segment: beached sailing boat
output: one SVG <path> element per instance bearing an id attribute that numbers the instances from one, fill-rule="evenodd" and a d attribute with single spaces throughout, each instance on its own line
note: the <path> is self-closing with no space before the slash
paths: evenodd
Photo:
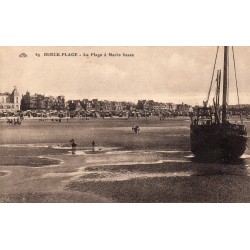
<path id="1" fill-rule="evenodd" d="M 222 105 L 220 105 L 221 74 L 221 70 L 217 71 L 215 98 L 213 100 L 213 106 L 208 106 L 208 102 L 212 86 L 215 67 L 219 48 L 218 46 L 215 61 L 212 78 L 207 100 L 203 103 L 203 107 L 198 108 L 196 117 L 192 117 L 192 122 L 190 128 L 190 132 L 191 150 L 194 155 L 198 157 L 203 157 L 213 159 L 234 159 L 240 157 L 245 151 L 247 144 L 247 133 L 246 128 L 243 124 L 242 117 L 241 120 L 241 124 L 234 123 L 230 123 L 227 114 L 227 108 L 228 92 L 229 88 L 228 84 L 229 74 L 229 47 L 225 45 L 224 50 L 223 84 L 222 93 Z M 237 92 L 238 96 L 238 91 L 236 71 L 235 64 L 234 51 L 232 46 L 232 51 L 234 63 L 234 69 Z M 238 97 L 238 105 L 239 103 L 239 95 Z"/>

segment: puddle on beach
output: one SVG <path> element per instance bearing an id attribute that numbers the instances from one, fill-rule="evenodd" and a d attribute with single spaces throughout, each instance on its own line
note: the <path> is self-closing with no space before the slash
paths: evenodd
<path id="1" fill-rule="evenodd" d="M 79 147 L 75 150 L 73 150 L 67 145 L 52 143 L 50 144 L 9 144 L 1 145 L 1 147 L 7 147 L 45 148 L 58 150 L 62 150 L 54 157 L 53 153 L 50 155 L 45 155 L 37 156 L 37 158 L 45 158 L 48 160 L 59 160 L 58 166 L 66 167 L 74 165 L 76 167 L 75 172 L 69 173 L 50 173 L 51 177 L 59 175 L 67 175 L 71 178 L 76 179 L 83 177 L 85 181 L 106 181 L 125 180 L 137 178 L 170 177 L 186 177 L 204 175 L 243 175 L 250 176 L 250 171 L 249 164 L 250 154 L 244 154 L 237 163 L 224 164 L 222 163 L 204 163 L 196 162 L 194 157 L 190 151 L 180 150 L 122 150 L 122 148 L 116 147 L 107 147 L 101 146 L 95 147 L 95 151 L 90 147 Z M 100 167 L 111 166 L 120 169 L 125 166 L 131 166 L 133 169 L 136 165 L 141 167 L 140 171 L 127 172 L 119 171 L 110 172 L 106 169 L 98 170 L 96 173 L 86 168 L 90 167 Z M 160 164 L 164 164 L 162 168 L 172 168 L 164 172 L 157 170 L 148 173 L 142 170 L 147 166 L 151 164 L 161 168 Z M 96 174 L 96 176 L 88 177 L 89 174 Z M 55 167 L 56 165 L 47 164 L 48 166 Z M 6 175 L 2 172 L 2 176 Z"/>
<path id="2" fill-rule="evenodd" d="M 188 152 L 186 151 L 147 151 L 143 150 L 133 151 L 117 151 L 114 147 L 113 152 L 111 148 L 107 148 L 104 150 L 101 148 L 95 151 L 89 150 L 82 150 L 68 151 L 68 155 L 72 154 L 75 156 L 84 156 L 84 164 L 95 166 L 94 165 L 102 166 L 105 165 L 133 165 L 144 164 L 142 165 L 149 164 L 158 164 L 166 162 L 171 162 L 175 163 L 182 162 L 191 162 L 187 159 L 179 159 L 178 154 Z"/>
<path id="3" fill-rule="evenodd" d="M 4 144 L 0 145 L 0 147 L 17 148 L 45 148 L 60 149 L 64 149 L 69 150 L 73 147 L 69 146 L 69 144 L 57 143 L 58 144 L 52 143 L 41 143 L 37 144 Z M 112 150 L 121 149 L 120 147 L 103 147 L 101 146 L 97 148 L 104 151 L 108 150 Z M 77 147 L 78 150 L 86 150 L 90 149 L 90 147 Z"/>
<path id="4" fill-rule="evenodd" d="M 73 181 L 81 180 L 85 182 L 94 181 L 118 181 L 141 178 L 168 177 L 179 177 L 190 176 L 192 173 L 188 171 L 177 171 L 163 172 L 156 168 L 151 172 L 149 172 L 144 168 L 150 164 L 159 166 L 160 164 L 167 163 L 178 165 L 178 163 L 190 163 L 190 160 L 186 159 L 182 156 L 180 158 L 179 154 L 184 155 L 191 152 L 187 151 L 167 150 L 135 150 L 133 151 L 129 150 L 123 151 L 118 148 L 102 147 L 98 147 L 95 151 L 87 149 L 81 150 L 80 149 L 74 150 L 68 150 L 64 157 L 65 163 L 70 165 L 72 161 L 80 167 L 74 172 L 66 174 Z M 61 177 L 65 175 L 64 173 L 50 173 L 43 176 L 46 177 Z M 127 171 L 123 169 L 126 166 L 130 166 L 134 168 L 133 166 L 139 166 L 140 170 Z M 97 170 L 90 169 L 95 166 Z M 112 169 L 108 168 L 112 165 Z"/>
<path id="5" fill-rule="evenodd" d="M 2 177 L 10 174 L 12 172 L 8 171 L 0 171 L 0 177 Z"/>
<path id="6" fill-rule="evenodd" d="M 182 157 L 180 159 L 179 154 L 191 153 L 188 151 L 182 151 L 156 150 L 150 151 L 146 150 L 130 151 L 118 151 L 116 150 L 114 151 L 103 152 L 103 154 L 98 153 L 94 154 L 88 154 L 85 152 L 80 151 L 76 152 L 75 151 L 76 155 L 84 155 L 85 161 L 84 163 L 85 167 L 81 173 L 78 177 L 85 182 L 95 181 L 123 181 L 133 179 L 153 178 L 158 177 L 189 177 L 192 173 L 188 171 L 170 172 L 162 173 L 155 169 L 155 172 L 148 173 L 142 170 L 147 165 L 153 164 L 172 163 L 189 163 L 190 161 Z M 141 171 L 132 171 L 132 172 L 124 170 L 119 171 L 119 170 L 125 166 L 137 166 L 141 166 Z M 90 166 L 104 167 L 104 168 L 97 171 L 89 169 Z M 112 166 L 113 170 L 105 169 L 105 165 L 106 166 Z M 117 168 L 118 171 L 114 170 Z"/>
<path id="7" fill-rule="evenodd" d="M 187 177 L 191 175 L 193 173 L 189 172 L 185 172 L 165 173 L 120 173 L 118 174 L 109 172 L 105 174 L 105 172 L 92 172 L 81 176 L 81 179 L 84 179 L 85 182 L 92 182 L 92 181 L 96 182 L 119 181 L 124 181 L 134 179 L 154 178 L 159 177 Z"/>

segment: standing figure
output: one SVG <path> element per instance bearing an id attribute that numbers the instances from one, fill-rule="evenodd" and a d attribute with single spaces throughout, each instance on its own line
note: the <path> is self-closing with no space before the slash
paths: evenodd
<path id="1" fill-rule="evenodd" d="M 95 141 L 92 141 L 92 150 L 95 151 Z"/>
<path id="2" fill-rule="evenodd" d="M 135 125 L 134 129 L 133 129 L 135 133 L 139 133 L 140 127 L 139 129 L 139 125 Z"/>
<path id="3" fill-rule="evenodd" d="M 74 139 L 71 139 L 70 142 L 71 142 L 72 150 L 76 150 L 76 148 L 77 144 L 75 143 Z"/>

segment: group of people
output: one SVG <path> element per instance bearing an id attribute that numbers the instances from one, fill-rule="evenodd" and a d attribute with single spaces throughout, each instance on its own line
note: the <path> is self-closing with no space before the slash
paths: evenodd
<path id="1" fill-rule="evenodd" d="M 40 118 L 39 121 L 49 121 L 49 120 L 53 122 L 62 122 L 63 119 L 60 117 L 58 118 L 53 118 L 49 119 L 45 118 Z M 68 116 L 66 119 L 67 123 L 69 120 Z"/>
<path id="2" fill-rule="evenodd" d="M 76 150 L 77 144 L 76 144 L 74 139 L 71 139 L 70 142 L 71 142 L 72 150 Z M 95 142 L 93 139 L 92 144 L 92 150 L 95 151 Z"/>
<path id="3" fill-rule="evenodd" d="M 7 122 L 10 126 L 10 124 L 15 125 L 21 125 L 21 120 L 18 116 L 18 118 L 13 118 L 12 120 L 12 118 L 7 120 Z"/>
<path id="4" fill-rule="evenodd" d="M 74 139 L 72 139 L 70 140 L 71 144 L 72 150 L 75 151 L 77 147 L 77 145 Z M 135 131 L 133 132 L 137 134 L 138 132 L 139 134 L 140 129 L 139 125 L 136 125 L 132 127 L 132 131 Z M 91 144 L 92 146 L 92 151 L 95 151 L 95 141 L 93 140 Z"/>

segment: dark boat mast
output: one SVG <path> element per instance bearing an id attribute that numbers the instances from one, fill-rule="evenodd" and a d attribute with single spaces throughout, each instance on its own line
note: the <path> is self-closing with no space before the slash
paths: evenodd
<path id="1" fill-rule="evenodd" d="M 231 124 L 229 122 L 226 115 L 228 97 L 229 81 L 229 46 L 224 46 L 224 55 L 222 101 L 222 118 L 220 115 L 220 104 L 221 70 L 217 71 L 215 99 L 213 97 L 214 110 L 211 106 L 207 107 L 213 81 L 214 73 L 218 51 L 218 46 L 213 71 L 212 78 L 209 90 L 207 101 L 203 102 L 204 106 L 197 109 L 197 119 L 192 120 L 192 123 L 190 127 L 191 152 L 196 156 L 203 159 L 207 158 L 212 159 L 221 159 L 225 160 L 230 159 L 235 159 L 241 156 L 245 151 L 247 143 L 247 133 L 245 125 Z M 232 48 L 237 94 L 238 96 L 238 90 L 235 63 L 234 52 Z M 239 97 L 238 102 L 239 104 Z"/>
<path id="2" fill-rule="evenodd" d="M 226 111 L 227 99 L 227 95 L 228 79 L 228 46 L 225 46 L 224 49 L 224 64 L 223 81 L 223 95 L 222 112 L 222 124 L 225 124 L 226 122 Z"/>

